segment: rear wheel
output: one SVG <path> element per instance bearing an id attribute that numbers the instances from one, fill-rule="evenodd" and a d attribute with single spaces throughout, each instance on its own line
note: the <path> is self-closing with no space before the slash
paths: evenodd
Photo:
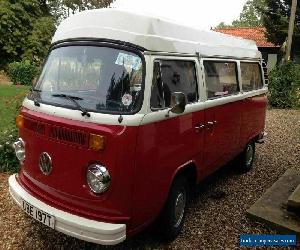
<path id="1" fill-rule="evenodd" d="M 246 147 L 242 153 L 241 152 L 240 159 L 240 167 L 241 171 L 246 172 L 250 171 L 252 168 L 254 159 L 255 151 L 255 143 L 254 141 L 250 141 L 246 146 Z"/>
<path id="2" fill-rule="evenodd" d="M 180 232 L 182 228 L 184 221 L 186 212 L 186 208 L 188 199 L 188 194 L 189 190 L 187 180 L 184 176 L 178 176 L 174 181 L 171 188 L 168 199 L 159 219 L 159 230 L 163 239 L 169 241 L 174 239 Z"/>

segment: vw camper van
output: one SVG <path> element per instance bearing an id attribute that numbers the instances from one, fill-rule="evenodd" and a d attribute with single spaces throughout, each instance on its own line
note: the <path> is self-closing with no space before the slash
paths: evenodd
<path id="1" fill-rule="evenodd" d="M 9 191 L 15 202 L 29 215 L 45 225 L 63 233 L 86 241 L 107 245 L 117 244 L 140 231 L 156 220 L 160 223 L 161 234 L 167 239 L 174 239 L 181 230 L 185 216 L 188 198 L 192 188 L 200 181 L 234 158 L 239 157 L 239 168 L 244 171 L 250 170 L 253 163 L 256 143 L 264 141 L 264 133 L 267 99 L 267 88 L 261 55 L 254 42 L 209 31 L 205 31 L 146 15 L 140 15 L 115 9 L 105 9 L 80 12 L 66 19 L 59 25 L 53 38 L 51 47 L 39 77 L 31 92 L 24 101 L 20 113 L 15 120 L 19 131 L 19 138 L 14 144 L 16 156 L 20 162 L 20 172 L 9 177 Z"/>

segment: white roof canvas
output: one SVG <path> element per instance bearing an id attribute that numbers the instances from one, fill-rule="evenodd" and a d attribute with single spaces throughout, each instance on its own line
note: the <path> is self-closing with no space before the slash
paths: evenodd
<path id="1" fill-rule="evenodd" d="M 137 45 L 151 51 L 194 54 L 199 53 L 203 56 L 217 56 L 247 58 L 261 58 L 261 54 L 258 50 L 254 41 L 239 38 L 212 31 L 206 31 L 200 30 L 194 27 L 185 26 L 175 22 L 147 15 L 138 14 L 122 10 L 114 9 L 99 9 L 80 12 L 64 20 L 58 27 L 52 41 L 53 43 L 64 40 L 74 38 L 88 38 L 109 39 L 127 42 Z"/>

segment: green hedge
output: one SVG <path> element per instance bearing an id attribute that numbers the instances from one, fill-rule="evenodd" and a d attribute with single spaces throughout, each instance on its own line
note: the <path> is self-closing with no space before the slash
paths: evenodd
<path id="1" fill-rule="evenodd" d="M 278 66 L 270 73 L 269 78 L 269 104 L 274 107 L 279 108 L 300 108 L 300 67 L 291 62 L 288 62 Z"/>
<path id="2" fill-rule="evenodd" d="M 23 60 L 20 62 L 14 62 L 9 64 L 8 67 L 8 73 L 11 80 L 14 84 L 29 85 L 31 85 L 33 80 L 37 73 L 37 68 L 28 60 Z"/>

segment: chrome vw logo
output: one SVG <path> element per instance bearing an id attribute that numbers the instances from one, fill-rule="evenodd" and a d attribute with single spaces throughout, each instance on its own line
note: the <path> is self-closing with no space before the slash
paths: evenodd
<path id="1" fill-rule="evenodd" d="M 42 152 L 44 153 L 41 153 L 39 160 L 39 165 L 40 169 L 44 175 L 49 175 L 51 173 L 52 167 L 52 161 L 50 155 L 46 152 Z"/>

